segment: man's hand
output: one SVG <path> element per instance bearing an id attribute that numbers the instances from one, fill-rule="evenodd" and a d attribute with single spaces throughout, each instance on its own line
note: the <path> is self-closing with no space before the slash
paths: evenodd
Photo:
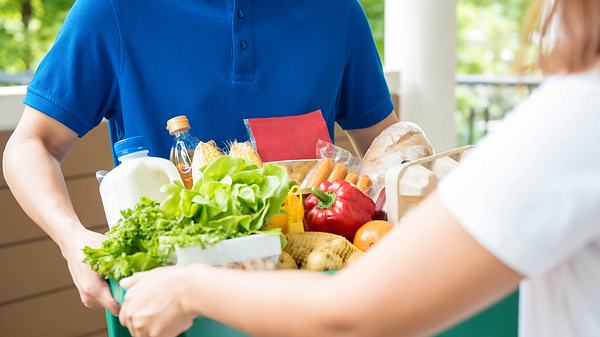
<path id="1" fill-rule="evenodd" d="M 75 234 L 70 242 L 73 243 L 66 246 L 63 250 L 63 255 L 66 259 L 71 276 L 80 294 L 81 300 L 86 307 L 91 308 L 105 308 L 110 311 L 113 315 L 118 316 L 120 308 L 120 306 L 112 296 L 107 282 L 104 280 L 86 264 L 82 262 L 84 256 L 82 250 L 84 246 L 99 247 L 104 239 L 104 235 L 84 229 Z"/>
<path id="2" fill-rule="evenodd" d="M 184 299 L 192 293 L 189 289 L 194 282 L 188 282 L 191 278 L 189 267 L 181 266 L 172 266 L 155 269 L 147 272 L 137 273 L 131 277 L 122 280 L 121 284 L 127 291 L 119 318 L 122 325 L 127 327 L 132 335 L 136 337 L 174 337 L 191 327 L 195 314 L 184 305 Z"/>

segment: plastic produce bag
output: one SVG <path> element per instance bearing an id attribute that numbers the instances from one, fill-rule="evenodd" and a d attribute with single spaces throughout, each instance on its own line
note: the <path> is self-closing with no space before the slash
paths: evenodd
<path id="1" fill-rule="evenodd" d="M 288 243 L 284 251 L 293 257 L 298 266 L 304 269 L 314 271 L 319 271 L 340 270 L 362 257 L 364 253 L 361 251 L 345 238 L 334 234 L 321 232 L 306 232 L 288 235 Z"/>
<path id="2" fill-rule="evenodd" d="M 384 186 L 384 178 L 382 174 L 366 164 L 360 159 L 352 155 L 350 152 L 327 141 L 319 140 L 316 146 L 316 155 L 320 160 L 308 173 L 301 184 L 301 189 L 308 192 L 312 186 L 310 186 L 314 180 L 313 175 L 317 174 L 318 167 L 321 160 L 330 160 L 335 164 L 344 164 L 347 172 L 345 180 L 350 181 L 357 186 L 357 182 L 349 180 L 348 174 L 354 174 L 356 181 L 366 176 L 370 182 L 370 186 L 361 190 L 375 201 L 377 200 Z M 318 179 L 319 181 L 328 180 L 328 177 L 323 176 Z"/>

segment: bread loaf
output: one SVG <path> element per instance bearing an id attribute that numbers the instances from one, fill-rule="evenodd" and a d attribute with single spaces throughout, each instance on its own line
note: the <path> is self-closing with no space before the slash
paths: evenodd
<path id="1" fill-rule="evenodd" d="M 384 172 L 386 168 L 400 164 L 405 161 L 410 161 L 429 156 L 434 152 L 431 144 L 421 128 L 416 124 L 408 122 L 398 122 L 388 127 L 377 136 L 364 156 L 364 161 L 371 166 L 377 166 Z"/>

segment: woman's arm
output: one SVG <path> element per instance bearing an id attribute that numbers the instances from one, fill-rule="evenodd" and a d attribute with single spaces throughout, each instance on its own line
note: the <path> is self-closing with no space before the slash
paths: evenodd
<path id="1" fill-rule="evenodd" d="M 83 257 L 81 248 L 86 245 L 96 246 L 101 244 L 103 236 L 84 228 L 74 210 L 67 190 L 60 166 L 78 137 L 73 131 L 55 120 L 27 106 L 17 127 L 7 143 L 3 157 L 3 169 L 5 178 L 15 198 L 29 217 L 57 243 L 68 264 L 73 280 L 79 291 L 84 304 L 89 307 L 105 307 L 115 314 L 118 314 L 119 307 L 112 297 L 105 282 L 86 265 L 81 262 Z"/>
<path id="2" fill-rule="evenodd" d="M 140 336 L 151 331 L 154 336 L 173 336 L 182 330 L 174 329 L 175 317 L 186 322 L 177 327 L 183 329 L 191 324 L 191 319 L 198 315 L 210 317 L 255 336 L 415 336 L 433 333 L 463 319 L 508 294 L 517 286 L 521 276 L 509 268 L 488 252 L 467 233 L 445 208 L 436 193 L 405 217 L 404 221 L 357 263 L 333 276 L 307 272 L 247 272 L 218 269 L 199 265 L 165 268 L 139 274 L 122 282 L 129 289 L 120 319 Z"/>
<path id="3" fill-rule="evenodd" d="M 398 122 L 398 118 L 395 112 L 393 112 L 384 119 L 378 123 L 370 127 L 362 129 L 346 130 L 346 133 L 357 154 L 362 158 L 372 143 L 375 138 L 385 129 L 394 123 Z"/>

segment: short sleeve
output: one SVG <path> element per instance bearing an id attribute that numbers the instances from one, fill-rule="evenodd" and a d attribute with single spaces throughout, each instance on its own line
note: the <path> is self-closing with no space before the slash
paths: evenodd
<path id="1" fill-rule="evenodd" d="M 394 108 L 385 79 L 381 63 L 366 15 L 357 0 L 350 0 L 351 6 L 349 14 L 347 42 L 348 46 L 347 59 L 342 80 L 338 104 L 338 113 L 335 119 L 343 129 L 357 129 L 369 127 L 381 121 L 391 113 Z"/>
<path id="2" fill-rule="evenodd" d="M 23 103 L 48 115 L 76 132 L 80 137 L 99 124 L 101 120 L 115 108 L 119 102 L 118 83 L 121 59 L 121 46 L 117 18 L 111 0 L 77 0 L 71 9 L 52 47 L 40 64 L 29 86 Z"/>
<path id="3" fill-rule="evenodd" d="M 600 158 L 598 154 L 600 115 L 600 79 L 593 85 L 583 85 L 574 80 L 554 80 L 544 86 L 510 116 L 498 130 L 482 141 L 463 163 L 440 184 L 439 191 L 442 202 L 468 232 L 489 251 L 509 266 L 526 276 L 536 276 L 542 274 L 568 259 L 600 236 Z"/>

